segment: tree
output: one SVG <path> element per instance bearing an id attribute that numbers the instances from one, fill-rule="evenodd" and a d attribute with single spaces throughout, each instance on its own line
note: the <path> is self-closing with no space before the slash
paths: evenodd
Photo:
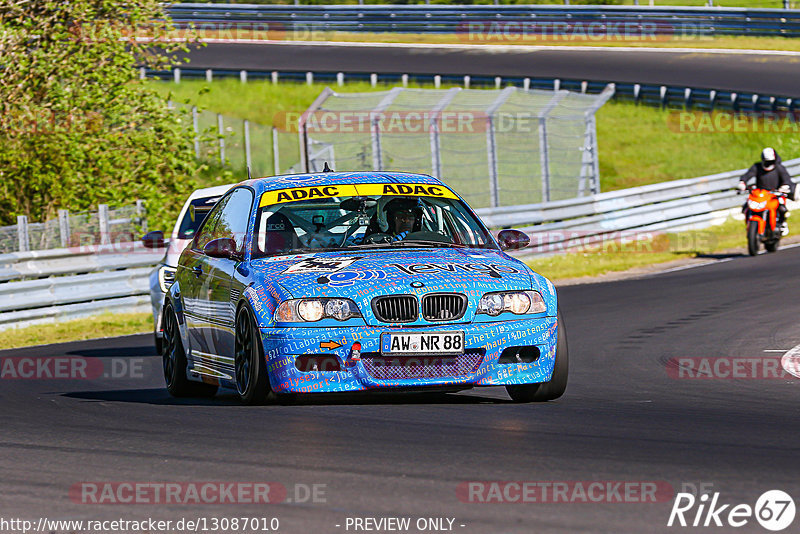
<path id="1" fill-rule="evenodd" d="M 194 186 L 194 178 L 201 168 L 194 155 L 192 123 L 185 113 L 168 110 L 165 101 L 138 76 L 138 66 L 165 69 L 172 60 L 172 53 L 186 46 L 163 39 L 172 29 L 160 3 L 154 0 L 0 0 L 0 208 L 0 224 L 12 224 L 19 213 L 40 220 L 54 217 L 58 209 L 85 210 L 100 203 L 129 204 L 138 198 L 146 200 L 151 221 L 160 225 L 171 219 Z"/>

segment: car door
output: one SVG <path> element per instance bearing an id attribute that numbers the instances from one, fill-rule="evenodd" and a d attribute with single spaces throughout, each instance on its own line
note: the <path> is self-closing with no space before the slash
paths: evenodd
<path id="1" fill-rule="evenodd" d="M 209 345 L 210 352 L 217 357 L 217 361 L 230 359 L 231 366 L 234 353 L 236 307 L 242 287 L 233 288 L 235 270 L 241 261 L 225 258 L 215 258 L 204 256 L 203 265 L 208 285 L 200 289 L 206 292 L 207 305 L 204 309 L 209 313 L 205 318 L 212 333 Z M 213 239 L 230 238 L 236 242 L 236 250 L 243 259 L 246 232 L 250 218 L 254 194 L 249 187 L 240 187 L 230 193 L 213 232 Z"/>
<path id="2" fill-rule="evenodd" d="M 212 349 L 213 330 L 208 323 L 207 318 L 211 315 L 208 311 L 208 290 L 209 284 L 207 258 L 203 253 L 203 247 L 214 238 L 214 231 L 220 218 L 221 212 L 228 200 L 227 196 L 220 200 L 206 217 L 191 243 L 182 254 L 176 274 L 176 278 L 180 285 L 181 294 L 189 341 L 189 353 L 190 367 L 194 355 L 210 354 Z"/>

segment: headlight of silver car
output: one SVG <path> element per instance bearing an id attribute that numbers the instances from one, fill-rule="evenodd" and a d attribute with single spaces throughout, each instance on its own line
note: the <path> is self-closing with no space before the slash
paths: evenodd
<path id="1" fill-rule="evenodd" d="M 174 283 L 176 270 L 175 268 L 166 265 L 162 265 L 158 271 L 158 279 L 161 290 L 166 294 L 169 290 L 170 286 Z"/>
<path id="2" fill-rule="evenodd" d="M 274 315 L 276 322 L 315 322 L 325 318 L 331 318 L 339 321 L 343 321 L 352 318 L 358 318 L 362 316 L 356 304 L 351 299 L 329 298 L 320 298 L 318 299 L 292 299 L 282 302 L 279 306 Z"/>
<path id="3" fill-rule="evenodd" d="M 514 291 L 510 292 L 495 292 L 485 294 L 479 301 L 477 313 L 487 314 L 491 316 L 496 316 L 504 312 L 510 312 L 516 314 L 541 313 L 546 311 L 546 305 L 540 293 L 536 291 Z"/>

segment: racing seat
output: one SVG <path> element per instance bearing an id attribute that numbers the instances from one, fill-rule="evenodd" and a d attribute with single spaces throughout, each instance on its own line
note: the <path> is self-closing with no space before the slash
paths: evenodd
<path id="1" fill-rule="evenodd" d="M 287 216 L 281 213 L 275 213 L 266 220 L 264 247 L 265 254 L 272 254 L 293 249 L 301 248 L 302 244 L 292 224 Z"/>

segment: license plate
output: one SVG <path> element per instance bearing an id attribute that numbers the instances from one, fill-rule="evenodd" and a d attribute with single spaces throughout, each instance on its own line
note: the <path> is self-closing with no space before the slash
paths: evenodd
<path id="1" fill-rule="evenodd" d="M 382 335 L 381 340 L 382 354 L 403 354 L 407 355 L 416 354 L 464 354 L 464 332 L 454 332 L 408 333 L 386 333 Z"/>

